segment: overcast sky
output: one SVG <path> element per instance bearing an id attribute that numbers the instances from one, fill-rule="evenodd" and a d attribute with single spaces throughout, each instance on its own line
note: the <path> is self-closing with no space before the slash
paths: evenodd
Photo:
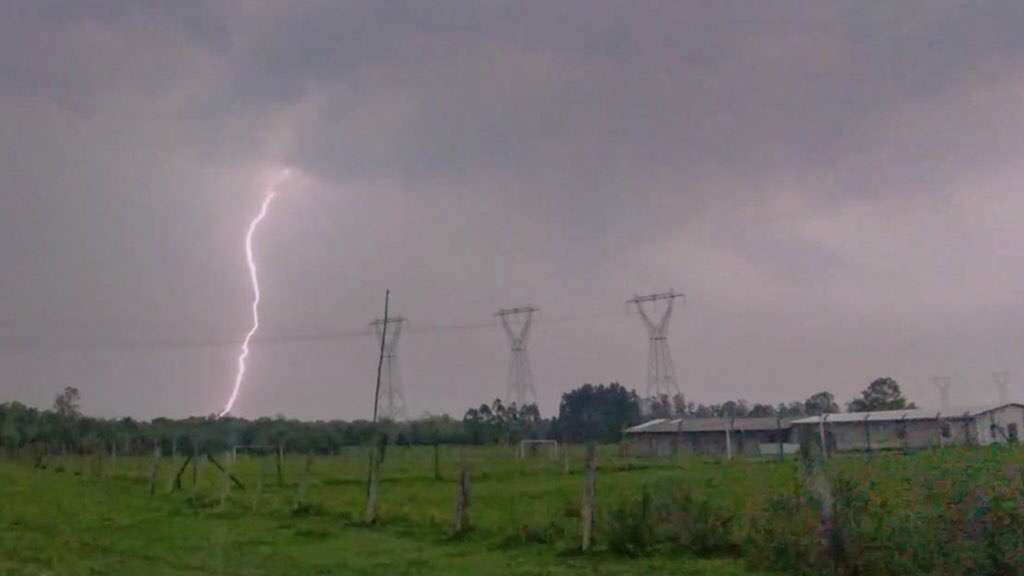
<path id="1" fill-rule="evenodd" d="M 377 353 L 365 326 L 381 312 L 385 287 L 393 290 L 393 309 L 410 320 L 398 353 L 410 413 L 453 413 L 503 394 L 509 350 L 493 314 L 501 307 L 531 304 L 543 309 L 529 346 L 542 412 L 554 413 L 562 393 L 581 384 L 615 381 L 645 391 L 648 341 L 639 317 L 625 310 L 628 297 L 675 288 L 689 297 L 673 318 L 670 341 L 682 392 L 697 402 L 797 400 L 824 389 L 846 402 L 877 376 L 893 376 L 919 405 L 938 405 L 932 376 L 953 376 L 955 404 L 993 401 L 992 371 L 1011 370 L 1014 396 L 1024 394 L 1024 268 L 1019 264 L 1024 241 L 1024 2 L 1008 1 L 799 2 L 567 1 L 196 1 L 8 0 L 0 11 L 0 399 L 46 406 L 63 386 L 78 386 L 86 413 L 107 416 L 179 416 L 217 412 L 231 393 L 238 342 L 249 327 L 250 292 L 242 241 L 267 184 L 282 165 L 296 170 L 260 231 L 256 247 L 263 277 L 263 327 L 235 413 L 316 418 L 368 417 Z"/>

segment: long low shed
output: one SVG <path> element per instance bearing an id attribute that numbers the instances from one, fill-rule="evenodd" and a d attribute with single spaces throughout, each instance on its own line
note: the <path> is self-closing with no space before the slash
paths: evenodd
<path id="1" fill-rule="evenodd" d="M 791 453 L 793 446 L 789 445 L 791 418 L 766 417 L 762 418 L 687 418 L 654 420 L 626 430 L 624 435 L 629 454 L 639 456 L 666 456 L 678 453 L 705 455 L 758 455 L 777 452 Z"/>
<path id="2" fill-rule="evenodd" d="M 973 444 L 984 445 L 1017 441 L 1024 423 L 1024 404 L 1009 403 L 956 409 L 942 410 L 916 409 L 859 413 L 829 414 L 798 419 L 792 422 L 793 440 L 803 445 L 816 444 L 820 446 L 823 438 L 830 452 L 866 451 L 892 449 L 919 449 L 956 444 Z"/>
<path id="3" fill-rule="evenodd" d="M 679 453 L 706 455 L 772 455 L 794 453 L 799 447 L 826 444 L 830 453 L 897 449 L 906 450 L 921 449 L 957 444 L 986 445 L 1018 441 L 1024 425 L 1024 404 L 1007 403 L 946 410 L 915 409 L 861 413 L 839 413 L 795 419 L 770 417 L 760 418 L 698 418 L 658 419 L 625 430 L 624 441 L 629 454 L 639 456 L 666 456 Z"/>

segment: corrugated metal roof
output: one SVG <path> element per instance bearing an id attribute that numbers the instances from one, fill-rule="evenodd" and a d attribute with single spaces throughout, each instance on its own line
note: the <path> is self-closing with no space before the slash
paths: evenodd
<path id="1" fill-rule="evenodd" d="M 937 409 L 916 409 L 854 413 L 840 413 L 827 415 L 825 422 L 830 423 L 873 422 L 888 422 L 910 420 L 959 419 L 970 418 L 1009 406 L 1018 406 L 1024 408 L 1024 405 L 1013 403 L 1007 403 L 958 408 L 951 408 L 945 411 Z M 812 416 L 792 421 L 793 425 L 821 424 L 821 416 Z"/>
<path id="2" fill-rule="evenodd" d="M 662 419 L 654 420 L 626 430 L 626 434 L 647 433 L 705 432 L 720 432 L 729 428 L 730 418 L 684 418 L 670 420 Z M 776 417 L 758 417 L 756 418 L 735 418 L 732 423 L 732 430 L 737 431 L 762 431 L 775 430 L 780 426 Z M 785 430 L 793 422 L 793 418 L 782 418 L 781 427 Z"/>

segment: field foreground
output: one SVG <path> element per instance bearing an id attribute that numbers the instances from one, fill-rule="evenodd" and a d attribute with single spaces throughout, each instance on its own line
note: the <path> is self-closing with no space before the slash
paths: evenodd
<path id="1" fill-rule="evenodd" d="M 1017 446 L 939 450 L 909 454 L 849 455 L 835 458 L 819 473 L 795 460 L 628 459 L 604 448 L 598 458 L 595 549 L 580 553 L 583 451 L 572 448 L 567 472 L 562 461 L 539 457 L 518 462 L 511 451 L 497 448 L 441 448 L 436 464 L 432 448 L 389 448 L 379 491 L 379 522 L 370 528 L 364 522 L 368 452 L 357 447 L 332 456 L 287 456 L 279 479 L 273 457 L 240 456 L 230 467 L 246 488 L 235 488 L 210 462 L 184 472 L 181 490 L 169 490 L 183 459 L 162 458 L 153 475 L 154 458 L 108 459 L 97 456 L 51 458 L 39 469 L 30 460 L 0 460 L 0 574 L 447 574 L 625 574 L 729 575 L 782 574 L 867 574 L 880 576 L 973 574 L 1004 575 L 1024 574 L 1024 453 Z M 457 537 L 452 535 L 458 472 L 463 463 L 471 474 L 470 531 Z"/>
<path id="2" fill-rule="evenodd" d="M 474 471 L 470 517 L 473 529 L 462 538 L 451 538 L 458 456 L 455 449 L 442 449 L 441 480 L 435 479 L 432 449 L 392 449 L 385 463 L 380 494 L 380 524 L 369 528 L 361 523 L 365 502 L 366 452 L 354 449 L 347 455 L 314 458 L 308 477 L 303 456 L 286 457 L 283 486 L 278 486 L 273 458 L 239 457 L 230 469 L 246 484 L 246 490 L 228 489 L 222 475 L 205 461 L 198 470 L 199 486 L 191 487 L 191 469 L 186 470 L 182 489 L 169 494 L 172 476 L 182 460 L 161 459 L 154 496 L 149 495 L 152 458 L 119 459 L 116 463 L 94 457 L 67 457 L 49 460 L 46 469 L 33 469 L 30 461 L 0 461 L 0 574 L 295 574 L 619 574 L 752 575 L 738 559 L 698 559 L 689 554 L 672 553 L 637 559 L 609 553 L 598 537 L 598 550 L 586 557 L 572 549 L 579 546 L 579 520 L 573 512 L 581 489 L 580 461 L 567 476 L 560 463 L 539 459 L 520 464 L 507 452 L 490 449 L 467 450 L 463 456 Z M 601 503 L 619 491 L 673 471 L 672 464 L 652 468 L 601 472 L 597 478 Z"/>

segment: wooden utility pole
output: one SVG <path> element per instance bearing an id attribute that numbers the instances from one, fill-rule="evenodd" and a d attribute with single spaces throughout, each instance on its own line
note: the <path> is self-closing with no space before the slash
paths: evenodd
<path id="1" fill-rule="evenodd" d="M 377 496 L 379 477 L 380 460 L 383 455 L 383 443 L 380 439 L 378 434 L 378 440 L 372 448 L 369 463 L 367 498 L 367 504 L 365 516 L 366 523 L 371 525 L 377 522 Z M 387 335 L 390 294 L 390 290 L 386 290 L 384 316 L 381 328 L 381 336 L 380 351 L 374 396 L 373 424 L 376 428 L 378 418 L 379 398 Z"/>
<path id="2" fill-rule="evenodd" d="M 370 452 L 370 461 L 367 498 L 367 505 L 365 515 L 365 520 L 366 524 L 371 525 L 375 524 L 377 520 L 377 495 L 379 471 L 379 461 L 377 447 Z"/>
<path id="3" fill-rule="evenodd" d="M 594 509 L 596 474 L 596 456 L 594 443 L 590 443 L 587 447 L 586 460 L 586 469 L 582 499 L 581 513 L 582 523 L 582 543 L 581 548 L 583 552 L 588 552 L 591 546 L 594 526 L 595 507 Z"/>

